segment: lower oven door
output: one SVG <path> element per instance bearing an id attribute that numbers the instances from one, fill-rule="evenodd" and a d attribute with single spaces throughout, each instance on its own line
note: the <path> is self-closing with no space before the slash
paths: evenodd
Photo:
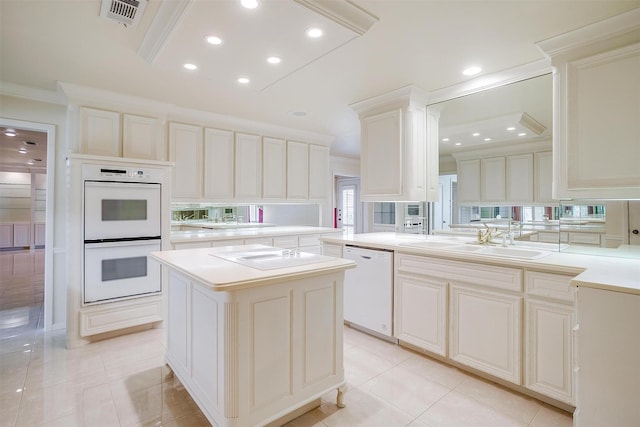
<path id="1" fill-rule="evenodd" d="M 149 256 L 150 252 L 161 250 L 161 243 L 159 239 L 155 240 L 122 241 L 103 243 L 86 243 L 84 253 L 84 287 L 83 300 L 85 304 L 103 302 L 143 296 L 161 292 L 161 265 Z"/>

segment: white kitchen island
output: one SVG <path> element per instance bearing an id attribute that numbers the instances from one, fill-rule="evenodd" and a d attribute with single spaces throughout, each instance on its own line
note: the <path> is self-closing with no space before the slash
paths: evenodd
<path id="1" fill-rule="evenodd" d="M 168 281 L 167 299 L 168 303 L 167 326 L 168 332 L 166 361 L 211 423 L 217 426 L 257 426 L 271 423 L 297 411 L 309 410 L 318 405 L 320 396 L 334 389 L 338 390 L 338 406 L 342 405 L 342 387 L 344 383 L 343 356 L 343 286 L 344 270 L 354 267 L 353 261 L 296 252 L 258 245 L 223 247 L 156 252 L 151 255 L 167 267 Z"/>

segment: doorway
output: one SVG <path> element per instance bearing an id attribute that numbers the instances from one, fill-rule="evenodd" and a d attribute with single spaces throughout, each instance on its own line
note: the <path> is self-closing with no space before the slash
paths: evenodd
<path id="1" fill-rule="evenodd" d="M 43 324 L 46 331 L 53 329 L 53 278 L 54 212 L 55 162 L 55 135 L 56 129 L 54 125 L 10 119 L 0 117 L 0 126 L 4 131 L 8 129 L 16 131 L 16 137 L 22 131 L 28 134 L 34 132 L 41 133 L 46 136 L 46 163 L 45 179 L 46 185 L 46 195 L 44 199 L 35 201 L 41 204 L 45 211 L 40 214 L 44 217 L 45 226 L 43 235 L 44 239 L 44 252 L 44 285 Z M 40 233 L 41 230 L 31 230 L 31 234 Z M 35 242 L 32 237 L 30 246 Z M 9 156 L 3 156 L 3 160 Z M 5 134 L 4 136 L 13 137 Z"/>
<path id="2" fill-rule="evenodd" d="M 337 228 L 342 229 L 345 235 L 352 235 L 358 233 L 362 233 L 362 206 L 359 199 L 360 185 L 360 178 L 352 178 L 338 177 L 336 183 L 336 218 Z"/>
<path id="3" fill-rule="evenodd" d="M 450 175 L 443 175 L 439 176 L 439 198 L 438 202 L 433 202 L 432 206 L 430 230 L 448 230 L 451 224 L 457 222 L 456 205 L 456 197 L 457 175 L 454 174 Z"/>

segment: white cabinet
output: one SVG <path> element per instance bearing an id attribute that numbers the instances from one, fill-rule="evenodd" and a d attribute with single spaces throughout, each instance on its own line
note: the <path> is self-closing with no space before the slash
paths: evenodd
<path id="1" fill-rule="evenodd" d="M 177 123 L 170 123 L 169 128 L 170 161 L 174 162 L 172 182 L 172 198 L 185 199 L 201 199 L 203 192 L 203 155 L 203 144 L 202 127 Z"/>
<path id="2" fill-rule="evenodd" d="M 234 189 L 234 136 L 232 131 L 205 128 L 204 147 L 204 198 L 212 200 L 229 200 L 233 199 Z"/>
<path id="3" fill-rule="evenodd" d="M 262 148 L 260 136 L 256 135 L 240 133 L 235 133 L 235 198 L 239 200 L 249 200 L 254 201 L 261 198 L 262 182 Z"/>
<path id="4" fill-rule="evenodd" d="M 108 111 L 85 107 L 80 107 L 80 153 L 85 154 L 114 157 L 120 157 L 122 153 L 120 141 L 120 113 L 113 111 Z"/>
<path id="5" fill-rule="evenodd" d="M 394 325 L 395 337 L 404 342 L 443 356 L 447 356 L 447 280 L 430 276 L 428 266 L 421 257 L 399 254 L 396 258 L 396 274 L 394 282 Z"/>
<path id="6" fill-rule="evenodd" d="M 514 296 L 473 287 L 451 283 L 450 288 L 450 356 L 453 360 L 496 376 L 516 384 L 520 384 L 521 378 L 521 317 L 522 297 Z"/>
<path id="7" fill-rule="evenodd" d="M 165 160 L 166 156 L 165 149 L 164 137 L 160 120 L 153 117 L 146 117 L 128 114 L 123 114 L 122 145 L 122 155 L 126 158 L 131 158 L 153 160 Z"/>
<path id="8" fill-rule="evenodd" d="M 631 199 L 640 197 L 640 169 L 637 162 L 640 157 L 640 78 L 640 9 L 633 10 L 538 43 L 538 47 L 550 57 L 551 63 L 557 72 L 554 76 L 554 154 L 557 165 L 554 169 L 554 198 L 608 198 Z"/>
<path id="9" fill-rule="evenodd" d="M 343 250 L 344 246 L 342 245 L 323 242 L 322 249 L 322 254 L 326 256 L 330 256 L 338 258 L 342 258 L 343 256 Z"/>
<path id="10" fill-rule="evenodd" d="M 318 200 L 323 200 L 327 199 L 329 193 L 328 188 L 331 188 L 332 180 L 329 171 L 330 170 L 329 147 L 310 144 L 309 147 L 309 193 L 308 195 L 309 199 Z"/>
<path id="11" fill-rule="evenodd" d="M 577 409 L 574 415 L 574 427 L 622 426 L 637 426 L 640 419 L 640 407 L 639 403 L 640 389 L 640 371 L 638 365 L 640 358 L 640 335 L 637 328 L 640 323 L 640 295 L 617 292 L 578 286 L 577 295 L 576 358 L 577 388 L 576 405 Z"/>
<path id="12" fill-rule="evenodd" d="M 31 242 L 31 223 L 13 223 L 13 247 L 26 247 L 30 246 Z"/>
<path id="13" fill-rule="evenodd" d="M 525 358 L 525 373 L 524 384 L 527 388 L 572 405 L 575 401 L 573 374 L 573 344 L 572 329 L 575 323 L 575 289 L 570 283 L 572 276 L 533 271 L 525 271 L 526 294 L 525 313 L 525 338 L 524 342 Z"/>
<path id="14" fill-rule="evenodd" d="M 356 103 L 352 106 L 359 114 L 361 125 L 361 201 L 378 201 L 437 200 L 438 166 L 437 139 L 427 138 L 426 131 L 426 96 L 417 88 L 411 86 Z"/>
<path id="15" fill-rule="evenodd" d="M 80 152 L 84 154 L 113 157 L 120 157 L 153 160 L 165 160 L 166 156 L 162 122 L 158 118 L 149 117 L 85 107 L 80 107 Z"/>
<path id="16" fill-rule="evenodd" d="M 481 168 L 480 159 L 473 159 L 471 160 L 462 160 L 457 162 L 457 195 L 459 203 L 476 203 L 481 201 L 480 170 Z"/>
<path id="17" fill-rule="evenodd" d="M 505 157 L 481 158 L 480 176 L 481 192 L 481 200 L 484 202 L 502 202 L 506 200 L 505 193 L 506 189 L 505 176 Z"/>
<path id="18" fill-rule="evenodd" d="M 294 141 L 287 141 L 287 199 L 291 200 L 300 199 L 304 200 L 308 199 L 309 181 L 309 151 L 308 144 Z"/>
<path id="19" fill-rule="evenodd" d="M 535 203 L 555 203 L 552 194 L 553 168 L 553 158 L 551 150 L 543 152 L 535 153 L 534 160 Z"/>
<path id="20" fill-rule="evenodd" d="M 287 152 L 285 140 L 277 138 L 263 137 L 263 159 L 262 163 L 263 198 L 265 200 L 284 200 L 286 197 L 287 183 Z"/>
<path id="21" fill-rule="evenodd" d="M 38 247 L 43 246 L 45 245 L 46 239 L 46 230 L 45 223 L 35 223 L 33 225 L 34 241 L 34 245 Z"/>
<path id="22" fill-rule="evenodd" d="M 9 248 L 13 247 L 13 224 L 0 224 L 0 248 Z"/>
<path id="23" fill-rule="evenodd" d="M 510 202 L 530 203 L 534 201 L 534 155 L 531 153 L 518 155 L 510 155 L 506 157 L 506 200 Z"/>

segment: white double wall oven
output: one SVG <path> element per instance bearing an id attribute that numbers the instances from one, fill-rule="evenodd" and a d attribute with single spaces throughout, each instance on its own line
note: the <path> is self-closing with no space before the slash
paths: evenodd
<path id="1" fill-rule="evenodd" d="M 162 178 L 160 169 L 148 168 L 103 166 L 91 164 L 87 164 L 82 166 L 83 186 L 84 258 L 82 300 L 83 305 L 88 305 L 159 294 L 161 290 L 161 266 L 149 257 L 150 252 L 161 250 L 161 196 Z"/>

